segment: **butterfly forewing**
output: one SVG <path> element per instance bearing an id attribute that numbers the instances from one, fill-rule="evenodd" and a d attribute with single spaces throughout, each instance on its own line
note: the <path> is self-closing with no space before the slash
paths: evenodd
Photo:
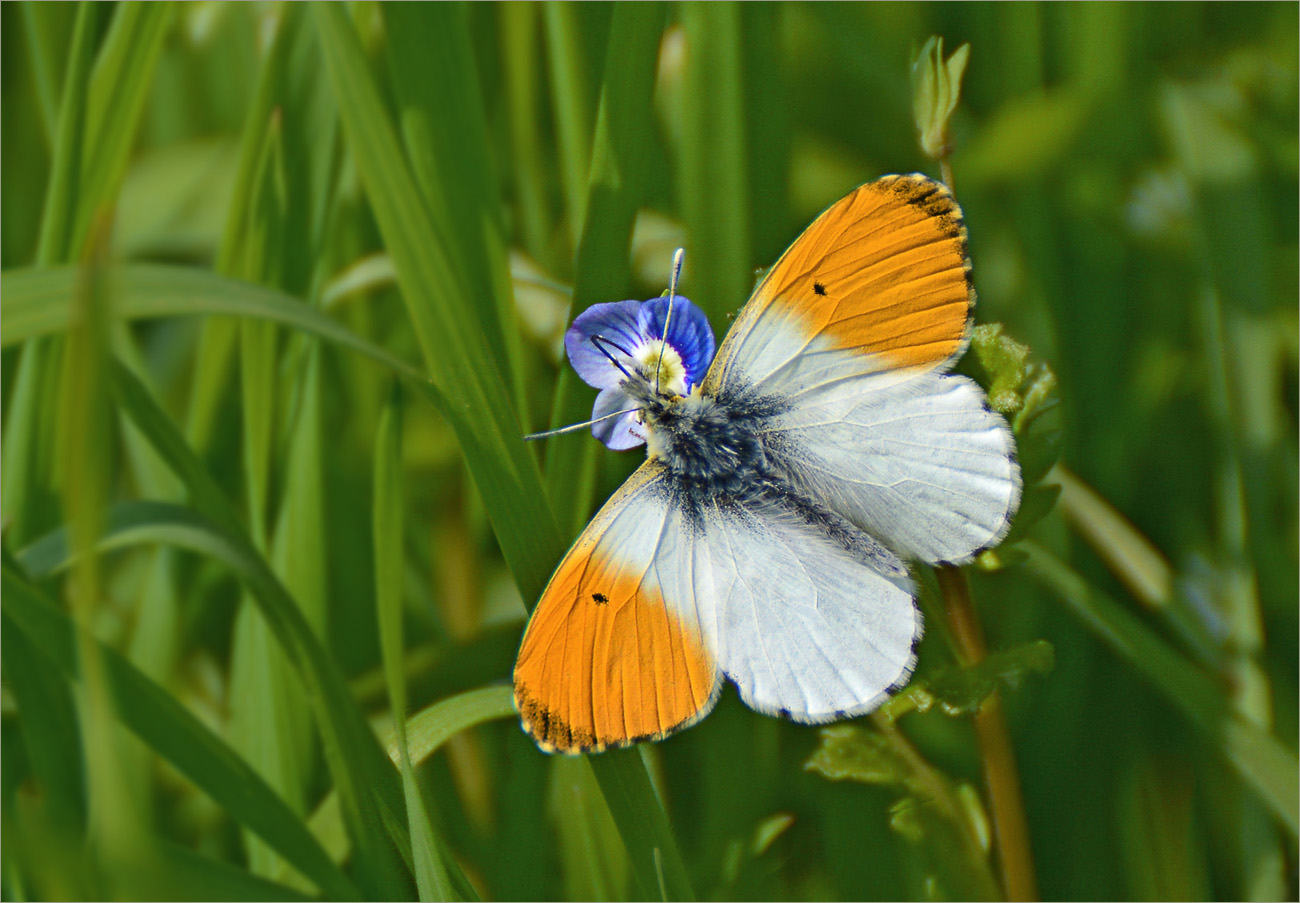
<path id="1" fill-rule="evenodd" d="M 514 673 L 516 703 L 526 729 L 544 749 L 569 753 L 592 751 L 660 737 L 703 717 L 715 702 L 721 681 L 714 653 L 712 610 L 699 610 L 690 584 L 692 544 L 664 489 L 664 473 L 651 461 L 641 467 L 596 516 L 556 570 L 528 624 Z"/>
<path id="2" fill-rule="evenodd" d="M 960 211 L 945 187 L 920 175 L 888 176 L 862 186 L 824 211 L 774 264 L 734 324 L 716 358 L 709 384 L 717 391 L 738 380 L 762 392 L 773 379 L 787 383 L 819 370 L 825 352 L 849 351 L 858 370 L 943 365 L 963 348 L 973 296 L 970 286 L 965 232 Z"/>

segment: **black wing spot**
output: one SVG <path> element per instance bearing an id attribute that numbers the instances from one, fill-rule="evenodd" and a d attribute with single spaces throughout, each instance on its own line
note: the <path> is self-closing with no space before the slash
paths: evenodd
<path id="1" fill-rule="evenodd" d="M 820 296 L 824 296 L 827 294 L 825 285 L 820 282 L 814 282 L 814 293 Z"/>
<path id="2" fill-rule="evenodd" d="M 592 600 L 598 604 L 605 604 L 609 601 L 608 597 L 601 593 L 592 593 Z"/>

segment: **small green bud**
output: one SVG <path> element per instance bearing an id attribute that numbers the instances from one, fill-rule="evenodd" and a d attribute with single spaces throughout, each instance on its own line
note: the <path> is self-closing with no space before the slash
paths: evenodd
<path id="1" fill-rule="evenodd" d="M 926 155 L 939 161 L 948 155 L 948 123 L 960 99 L 962 79 L 969 58 L 970 44 L 963 44 L 945 60 L 943 56 L 943 39 L 932 35 L 913 57 L 911 68 L 914 118 L 918 129 L 920 146 Z"/>

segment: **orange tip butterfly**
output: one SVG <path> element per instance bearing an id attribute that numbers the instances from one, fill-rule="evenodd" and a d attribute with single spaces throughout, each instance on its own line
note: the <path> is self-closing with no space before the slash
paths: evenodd
<path id="1" fill-rule="evenodd" d="M 594 305 L 577 318 L 565 339 L 577 373 L 600 390 L 590 426 L 596 437 L 615 450 L 646 444 L 648 458 L 596 515 L 555 571 L 526 629 L 514 673 L 515 700 L 525 729 L 545 751 L 581 754 L 663 737 L 705 717 L 728 679 L 749 707 L 807 724 L 869 713 L 909 679 L 923 626 L 906 560 L 960 565 L 1003 539 L 1020 501 L 1021 479 L 1011 431 L 973 381 L 948 371 L 965 348 L 974 299 L 961 212 L 946 186 L 915 174 L 887 176 L 859 187 L 822 213 L 768 271 L 717 350 L 703 313 L 670 289 L 668 297 Z"/>

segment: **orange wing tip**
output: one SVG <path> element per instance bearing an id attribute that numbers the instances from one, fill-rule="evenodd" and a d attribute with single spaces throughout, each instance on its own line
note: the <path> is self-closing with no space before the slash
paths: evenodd
<path id="1" fill-rule="evenodd" d="M 516 686 L 515 699 L 524 730 L 531 736 L 542 750 L 549 753 L 560 753 L 574 755 L 586 752 L 599 752 L 606 748 L 607 744 L 599 742 L 591 732 L 579 729 L 575 731 L 564 719 L 535 699 L 525 687 Z"/>
<path id="2" fill-rule="evenodd" d="M 534 698 L 525 687 L 515 686 L 516 707 L 520 714 L 523 729 L 537 744 L 542 751 L 550 754 L 579 755 L 629 747 L 644 742 L 657 742 L 698 723 L 712 711 L 721 693 L 723 682 L 720 675 L 707 700 L 687 719 L 658 731 L 641 735 L 597 738 L 591 731 L 573 729 L 563 718 Z"/>
<path id="3" fill-rule="evenodd" d="M 901 201 L 916 207 L 937 220 L 944 234 L 952 238 L 961 238 L 964 247 L 966 235 L 961 212 L 947 186 L 920 174 L 885 176 L 867 186 L 876 185 L 888 190 Z"/>

